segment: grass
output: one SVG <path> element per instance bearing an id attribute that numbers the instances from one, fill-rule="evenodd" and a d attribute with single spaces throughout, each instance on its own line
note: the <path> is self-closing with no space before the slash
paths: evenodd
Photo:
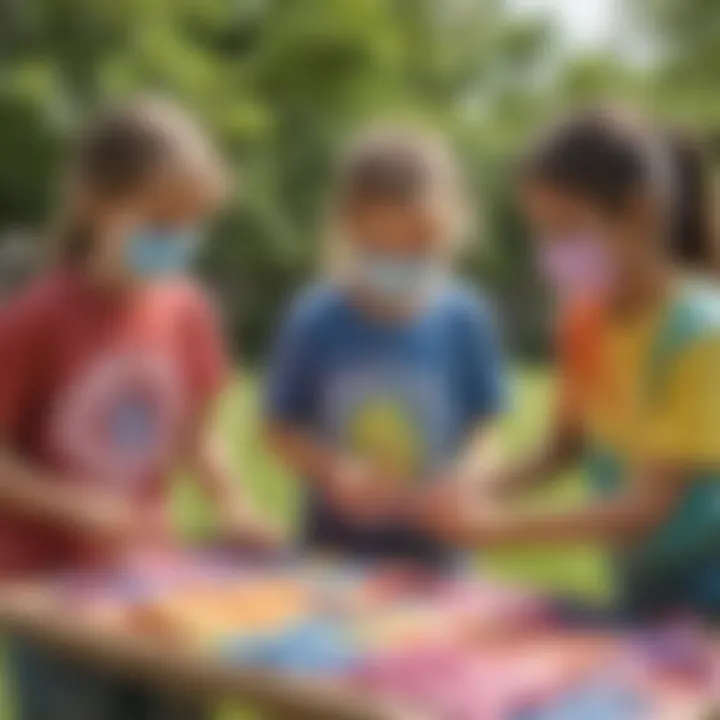
<path id="1" fill-rule="evenodd" d="M 260 439 L 258 421 L 259 383 L 253 377 L 245 377 L 237 382 L 223 404 L 220 414 L 219 429 L 232 453 L 232 461 L 242 475 L 250 490 L 267 509 L 289 523 L 293 522 L 297 505 L 298 484 L 265 452 Z M 494 572 L 528 581 L 541 587 L 596 597 L 602 595 L 608 586 L 604 570 L 602 554 L 594 547 L 517 548 L 484 556 L 484 562 Z M 525 369 L 517 373 L 513 411 L 509 415 L 505 427 L 510 455 L 519 454 L 541 438 L 551 405 L 552 380 L 544 370 Z M 529 499 L 533 504 L 557 507 L 575 502 L 582 494 L 582 483 L 576 475 L 570 475 Z M 201 530 L 208 522 L 208 514 L 202 500 L 186 483 L 178 492 L 178 510 L 181 521 L 192 531 Z"/>

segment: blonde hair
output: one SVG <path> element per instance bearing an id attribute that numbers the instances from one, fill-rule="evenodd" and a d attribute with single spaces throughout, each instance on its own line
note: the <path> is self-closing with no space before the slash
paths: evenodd
<path id="1" fill-rule="evenodd" d="M 196 121 L 179 106 L 163 98 L 143 97 L 108 110 L 96 116 L 80 135 L 65 178 L 66 187 L 56 247 L 60 262 L 72 264 L 83 260 L 91 249 L 93 239 L 84 217 L 86 205 L 92 201 L 120 201 L 143 189 L 152 179 L 185 177 L 190 178 L 211 202 L 219 200 L 226 191 L 227 179 L 223 165 L 215 149 Z"/>

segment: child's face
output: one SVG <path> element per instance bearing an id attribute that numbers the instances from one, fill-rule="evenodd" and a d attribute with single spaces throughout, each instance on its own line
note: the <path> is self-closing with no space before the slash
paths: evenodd
<path id="1" fill-rule="evenodd" d="M 613 296 L 622 297 L 631 288 L 638 271 L 653 261 L 657 253 L 657 244 L 650 227 L 647 204 L 639 199 L 628 203 L 622 211 L 610 212 L 579 196 L 551 186 L 537 183 L 523 188 L 522 203 L 536 242 L 540 269 L 548 281 L 560 295 L 600 294 L 612 300 Z"/>
<path id="2" fill-rule="evenodd" d="M 414 259 L 434 258 L 442 254 L 445 246 L 445 232 L 443 220 L 439 209 L 420 202 L 396 203 L 385 203 L 377 202 L 366 204 L 349 211 L 347 218 L 347 228 L 351 241 L 364 250 L 383 255 Z"/>
<path id="3" fill-rule="evenodd" d="M 179 177 L 153 182 L 135 195 L 121 202 L 116 202 L 102 206 L 97 213 L 99 237 L 95 256 L 104 266 L 114 268 L 116 273 L 132 280 L 151 281 L 163 277 L 182 273 L 195 255 L 201 239 L 200 230 L 202 223 L 215 206 L 196 183 Z"/>
<path id="4" fill-rule="evenodd" d="M 440 208 L 428 202 L 388 203 L 377 202 L 364 204 L 348 211 L 344 219 L 344 232 L 352 249 L 351 272 L 360 289 L 380 303 L 393 306 L 412 304 L 431 289 L 437 276 L 445 266 L 449 243 L 445 219 Z"/>

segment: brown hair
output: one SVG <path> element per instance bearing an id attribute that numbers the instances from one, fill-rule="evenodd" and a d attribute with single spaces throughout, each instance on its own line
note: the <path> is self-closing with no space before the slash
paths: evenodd
<path id="1" fill-rule="evenodd" d="M 348 248 L 338 230 L 339 218 L 346 210 L 376 203 L 400 206 L 429 199 L 442 204 L 447 220 L 447 236 L 452 241 L 461 241 L 467 234 L 471 223 L 462 180 L 454 157 L 440 136 L 424 130 L 402 126 L 378 125 L 366 130 L 356 137 L 341 155 L 335 171 L 330 210 L 327 217 L 328 225 L 326 253 L 323 260 L 324 268 L 334 275 L 341 275 L 348 270 Z"/>
<path id="2" fill-rule="evenodd" d="M 463 185 L 455 159 L 447 146 L 438 135 L 413 128 L 394 126 L 375 126 L 359 135 L 340 158 L 335 177 L 335 204 L 339 209 L 374 202 L 397 204 L 411 203 L 432 196 L 446 202 L 456 221 L 466 213 Z"/>
<path id="3" fill-rule="evenodd" d="M 591 201 L 607 212 L 622 212 L 637 193 L 650 191 L 661 201 L 667 213 L 669 245 L 673 257 L 683 264 L 699 268 L 711 264 L 714 248 L 709 177 L 701 145 L 687 131 L 676 129 L 657 129 L 626 113 L 603 109 L 578 113 L 555 126 L 531 151 L 526 159 L 525 177 L 531 181 L 546 183 Z"/>
<path id="4" fill-rule="evenodd" d="M 96 201 L 107 202 L 121 201 L 144 189 L 149 181 L 165 173 L 187 173 L 197 177 L 205 192 L 219 194 L 224 186 L 224 174 L 218 156 L 197 124 L 178 106 L 158 98 L 143 98 L 103 112 L 94 118 L 79 136 L 67 175 L 69 194 L 66 201 L 56 245 L 60 263 L 77 264 L 85 259 L 93 244 L 92 230 L 86 219 L 87 203 Z"/>

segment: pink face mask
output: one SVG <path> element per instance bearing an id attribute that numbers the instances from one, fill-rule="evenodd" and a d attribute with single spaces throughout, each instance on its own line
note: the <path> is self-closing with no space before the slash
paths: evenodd
<path id="1" fill-rule="evenodd" d="M 538 260 L 541 273 L 548 283 L 561 298 L 600 294 L 607 289 L 612 279 L 612 270 L 610 258 L 602 242 L 592 235 L 579 235 L 542 243 L 539 249 Z"/>

